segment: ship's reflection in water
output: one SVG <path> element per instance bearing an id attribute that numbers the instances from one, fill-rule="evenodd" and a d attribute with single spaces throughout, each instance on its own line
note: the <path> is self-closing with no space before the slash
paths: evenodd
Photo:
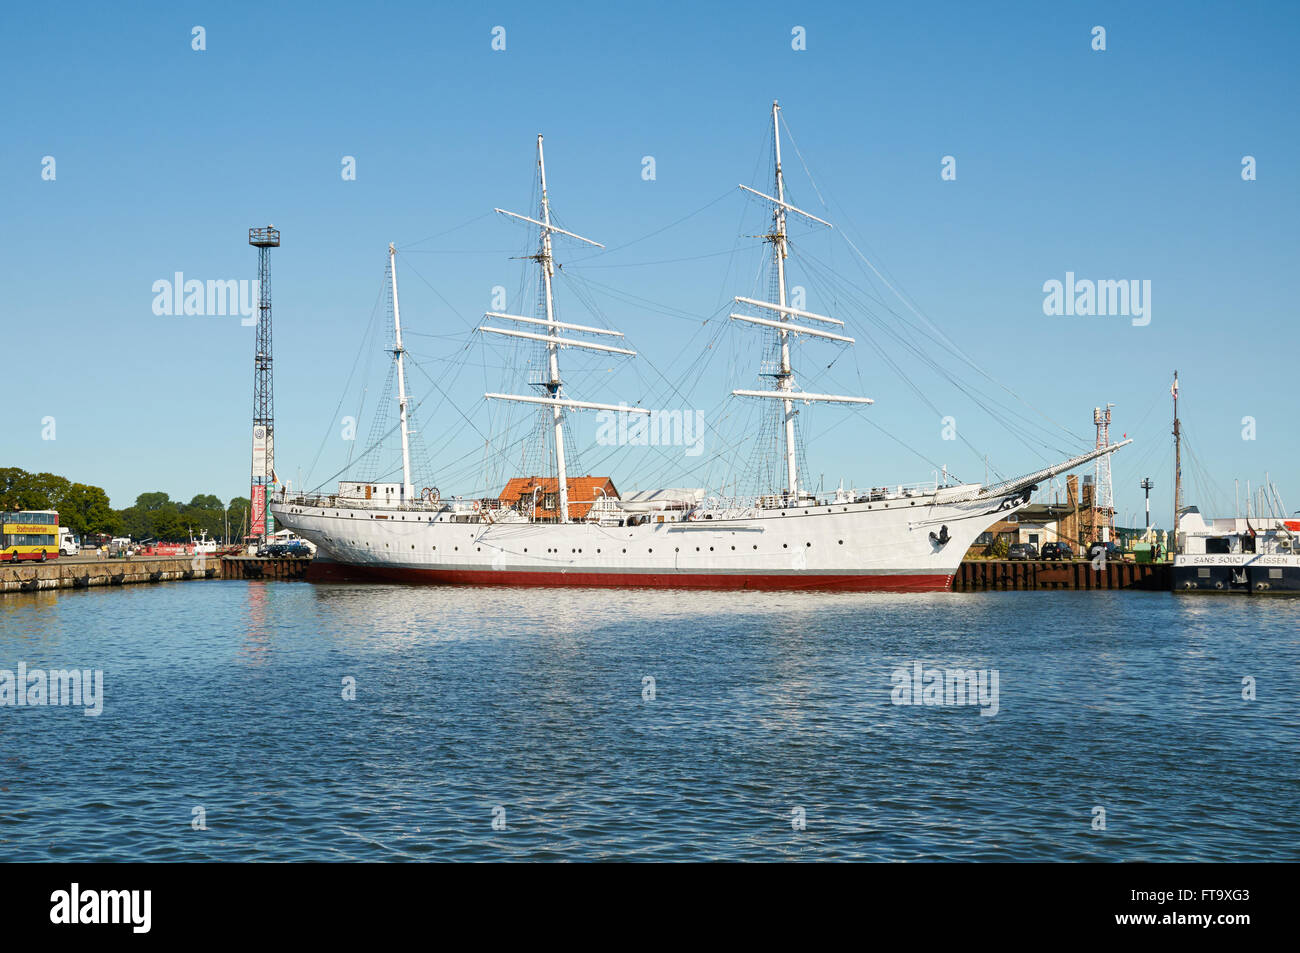
<path id="1" fill-rule="evenodd" d="M 1215 611 L 1160 593 L 825 594 L 350 586 L 230 581 L 63 594 L 0 604 L 0 670 L 24 660 L 104 668 L 106 708 L 97 720 L 66 711 L 2 711 L 7 742 L 24 753 L 0 808 L 0 838 L 10 859 L 469 859 L 524 858 L 1219 859 L 1293 857 L 1300 821 L 1290 806 L 1295 718 L 1289 702 L 1300 690 L 1299 600 L 1216 599 Z M 984 718 L 976 706 L 895 705 L 892 672 L 926 666 L 999 672 L 999 712 Z M 205 803 L 212 836 L 148 820 L 182 815 Z M 1107 831 L 1093 831 L 1091 808 L 1101 803 L 1112 820 Z M 1241 697 L 1241 677 L 1255 674 L 1261 688 L 1252 702 Z M 97 752 L 93 760 L 67 758 L 82 745 Z M 1249 772 L 1233 758 L 1249 750 Z"/>

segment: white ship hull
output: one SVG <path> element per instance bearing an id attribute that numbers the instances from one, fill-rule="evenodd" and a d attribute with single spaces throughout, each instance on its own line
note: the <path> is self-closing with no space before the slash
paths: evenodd
<path id="1" fill-rule="evenodd" d="M 981 496 L 961 502 L 938 502 L 935 495 L 885 501 L 826 504 L 764 510 L 746 518 L 703 518 L 625 526 L 520 522 L 492 523 L 448 513 L 307 504 L 303 501 L 276 502 L 271 508 L 278 522 L 319 546 L 311 577 L 318 580 L 358 578 L 417 583 L 486 585 L 929 591 L 948 589 L 966 550 L 991 523 L 1026 505 L 1029 491 L 1019 490 L 996 497 Z"/>

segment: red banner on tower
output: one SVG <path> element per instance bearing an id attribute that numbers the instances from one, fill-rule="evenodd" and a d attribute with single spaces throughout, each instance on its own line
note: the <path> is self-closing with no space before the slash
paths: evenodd
<path id="1" fill-rule="evenodd" d="M 264 535 L 266 531 L 266 485 L 252 485 L 250 494 L 251 504 L 250 535 L 256 537 Z"/>

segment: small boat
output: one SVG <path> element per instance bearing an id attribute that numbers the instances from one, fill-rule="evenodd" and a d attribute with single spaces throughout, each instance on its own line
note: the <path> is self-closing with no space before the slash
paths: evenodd
<path id="1" fill-rule="evenodd" d="M 1175 592 L 1195 592 L 1268 594 L 1300 591 L 1300 520 L 1277 517 L 1240 517 L 1206 520 L 1195 506 L 1189 506 L 1181 515 L 1178 530 L 1180 552 L 1174 557 L 1173 586 Z"/>

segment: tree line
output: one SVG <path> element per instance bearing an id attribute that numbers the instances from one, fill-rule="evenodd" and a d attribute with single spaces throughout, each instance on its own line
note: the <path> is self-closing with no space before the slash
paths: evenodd
<path id="1" fill-rule="evenodd" d="M 18 468 L 0 468 L 0 510 L 11 512 L 16 509 L 58 511 L 61 525 L 82 536 L 101 533 L 116 536 L 128 536 L 137 540 L 184 541 L 205 531 L 211 537 L 224 537 L 227 521 L 232 539 L 242 536 L 251 504 L 247 498 L 235 497 L 226 505 L 214 494 L 196 494 L 189 503 L 171 499 L 163 490 L 139 494 L 133 506 L 114 510 L 106 492 L 100 487 L 71 481 L 64 477 L 48 473 L 30 473 Z"/>

